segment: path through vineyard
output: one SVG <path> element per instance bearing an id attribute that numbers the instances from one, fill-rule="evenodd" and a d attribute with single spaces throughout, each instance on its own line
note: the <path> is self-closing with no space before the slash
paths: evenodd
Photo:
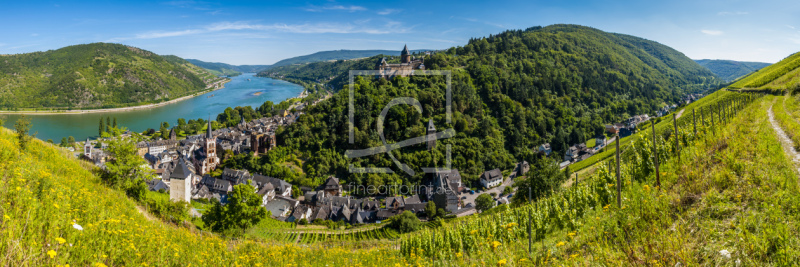
<path id="1" fill-rule="evenodd" d="M 800 169 L 796 166 L 800 166 L 800 153 L 794 149 L 794 144 L 788 136 L 779 125 L 775 119 L 774 120 L 774 115 L 773 110 L 771 105 L 768 111 L 768 117 L 772 127 L 775 131 L 778 136 L 781 143 L 783 147 L 784 152 L 791 158 L 799 172 L 800 172 Z"/>

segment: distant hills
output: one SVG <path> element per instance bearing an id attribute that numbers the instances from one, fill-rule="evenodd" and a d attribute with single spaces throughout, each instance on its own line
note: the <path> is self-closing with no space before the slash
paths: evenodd
<path id="1" fill-rule="evenodd" d="M 345 60 L 370 57 L 383 54 L 384 55 L 399 56 L 401 51 L 402 50 L 334 50 L 332 51 L 322 51 L 307 55 L 290 58 L 279 61 L 272 65 L 272 67 L 276 67 L 297 64 L 336 60 Z M 411 50 L 412 53 L 431 51 L 426 49 L 419 49 L 417 50 Z"/>
<path id="2" fill-rule="evenodd" d="M 219 76 L 226 75 L 234 76 L 239 75 L 242 73 L 255 73 L 266 69 L 270 67 L 270 65 L 234 65 L 223 63 L 211 62 L 207 62 L 195 59 L 185 59 L 189 62 L 195 65 L 206 69 L 210 72 L 214 74 Z"/>
<path id="3" fill-rule="evenodd" d="M 694 61 L 711 71 L 726 82 L 730 82 L 765 67 L 770 65 L 770 63 L 756 62 L 750 62 L 727 60 L 720 60 L 703 59 Z"/>
<path id="4" fill-rule="evenodd" d="M 94 43 L 70 46 L 55 50 L 22 54 L 0 56 L 0 109 L 35 108 L 72 108 L 77 109 L 118 107 L 159 102 L 180 97 L 205 90 L 206 82 L 216 78 L 206 71 L 175 56 L 162 56 L 139 48 L 117 44 L 101 43 Z"/>
<path id="5" fill-rule="evenodd" d="M 763 68 L 737 81 L 728 88 L 747 88 L 770 89 L 785 89 L 794 86 L 798 86 L 800 83 L 800 52 L 798 52 L 789 56 L 782 60 L 776 63 Z"/>
<path id="6" fill-rule="evenodd" d="M 210 72 L 216 75 L 229 75 L 234 76 L 243 73 L 256 73 L 276 67 L 298 64 L 302 64 L 335 60 L 345 60 L 369 57 L 382 54 L 385 55 L 400 56 L 400 50 L 333 50 L 331 51 L 322 51 L 307 55 L 299 56 L 281 60 L 271 65 L 233 65 L 224 63 L 208 62 L 195 59 L 186 59 L 191 63 L 206 69 Z M 426 49 L 411 50 L 412 53 L 430 51 Z"/>

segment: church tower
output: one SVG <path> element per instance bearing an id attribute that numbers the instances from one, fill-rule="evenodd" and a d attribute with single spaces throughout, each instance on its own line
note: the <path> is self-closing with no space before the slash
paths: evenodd
<path id="1" fill-rule="evenodd" d="M 212 126 L 209 118 L 207 132 L 205 138 L 205 143 L 204 148 L 206 152 L 207 159 L 207 169 L 206 173 L 214 169 L 219 162 L 216 153 L 216 138 L 212 134 Z"/>
<path id="2" fill-rule="evenodd" d="M 436 129 L 435 127 L 432 119 L 430 119 L 429 122 L 427 129 L 427 148 L 429 151 L 434 149 L 436 146 L 436 137 L 434 136 L 432 137 L 431 135 L 435 135 L 436 133 Z"/>
<path id="3" fill-rule="evenodd" d="M 84 155 L 86 158 L 91 159 L 92 157 L 91 152 L 92 154 L 93 147 L 90 141 L 91 140 L 87 138 L 84 144 Z"/>
<path id="4" fill-rule="evenodd" d="M 401 63 L 410 63 L 411 61 L 411 55 L 408 49 L 407 50 L 407 45 L 404 45 L 404 49 L 401 52 Z"/>

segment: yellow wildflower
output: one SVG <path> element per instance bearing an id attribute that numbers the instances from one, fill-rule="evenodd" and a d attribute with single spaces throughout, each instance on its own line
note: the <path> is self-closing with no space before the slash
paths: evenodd
<path id="1" fill-rule="evenodd" d="M 106 267 L 108 266 L 102 263 L 95 263 L 95 265 L 93 266 L 98 267 Z"/>
<path id="2" fill-rule="evenodd" d="M 457 258 L 460 258 L 464 255 L 460 252 L 456 253 Z"/>
<path id="3" fill-rule="evenodd" d="M 572 237 L 576 235 L 576 233 L 575 232 L 571 232 L 567 234 L 569 235 L 567 236 Z"/>
<path id="4" fill-rule="evenodd" d="M 472 234 L 473 234 L 473 235 L 477 233 L 477 230 L 473 230 L 469 233 Z"/>
<path id="5" fill-rule="evenodd" d="M 47 255 L 49 255 L 51 259 L 53 258 L 58 254 L 53 250 L 49 250 L 47 253 Z"/>
<path id="6" fill-rule="evenodd" d="M 63 238 L 61 238 L 59 237 L 55 239 L 59 244 L 63 244 L 67 241 Z"/>
<path id="7" fill-rule="evenodd" d="M 565 242 L 562 241 L 558 243 L 555 245 L 558 247 L 560 247 L 565 245 Z"/>
<path id="8" fill-rule="evenodd" d="M 495 249 L 499 246 L 501 245 L 501 243 L 497 241 L 493 241 L 491 244 L 492 248 Z"/>
<path id="9" fill-rule="evenodd" d="M 5 220 L 10 220 L 11 218 L 9 216 L 4 214 L 4 216 L 3 216 Z"/>
<path id="10" fill-rule="evenodd" d="M 496 263 L 498 264 L 496 265 L 500 266 L 504 265 L 508 262 L 507 261 L 506 259 L 502 259 Z"/>

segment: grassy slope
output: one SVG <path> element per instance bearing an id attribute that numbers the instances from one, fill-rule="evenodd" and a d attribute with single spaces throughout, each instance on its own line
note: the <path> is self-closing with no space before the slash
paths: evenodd
<path id="1" fill-rule="evenodd" d="M 771 89 L 786 89 L 786 88 L 800 83 L 800 53 L 796 53 L 774 64 L 764 68 L 735 82 L 729 88 L 748 88 Z"/>
<path id="2" fill-rule="evenodd" d="M 367 246 L 362 250 L 352 250 L 357 244 L 337 241 L 337 247 L 306 246 L 302 247 L 276 242 L 267 243 L 244 240 L 232 241 L 212 235 L 148 220 L 136 210 L 135 203 L 120 192 L 106 188 L 98 179 L 85 169 L 88 164 L 69 158 L 68 153 L 55 147 L 36 140 L 28 153 L 19 153 L 12 135 L 5 129 L 0 134 L 0 176 L 4 180 L 0 185 L 0 212 L 2 216 L 0 227 L 0 254 L 7 256 L 0 258 L 0 266 L 37 266 L 63 264 L 68 263 L 72 266 L 85 266 L 101 263 L 108 265 L 136 266 L 146 264 L 158 266 L 217 266 L 221 263 L 232 266 L 286 266 L 290 265 L 311 266 L 324 265 L 337 266 L 358 264 L 373 265 L 381 259 L 387 262 L 404 262 L 396 252 L 379 244 Z M 72 227 L 73 220 L 85 230 L 79 231 Z M 56 254 L 51 258 L 47 253 L 51 250 Z M 61 245 L 57 238 L 62 238 L 66 241 Z"/>

